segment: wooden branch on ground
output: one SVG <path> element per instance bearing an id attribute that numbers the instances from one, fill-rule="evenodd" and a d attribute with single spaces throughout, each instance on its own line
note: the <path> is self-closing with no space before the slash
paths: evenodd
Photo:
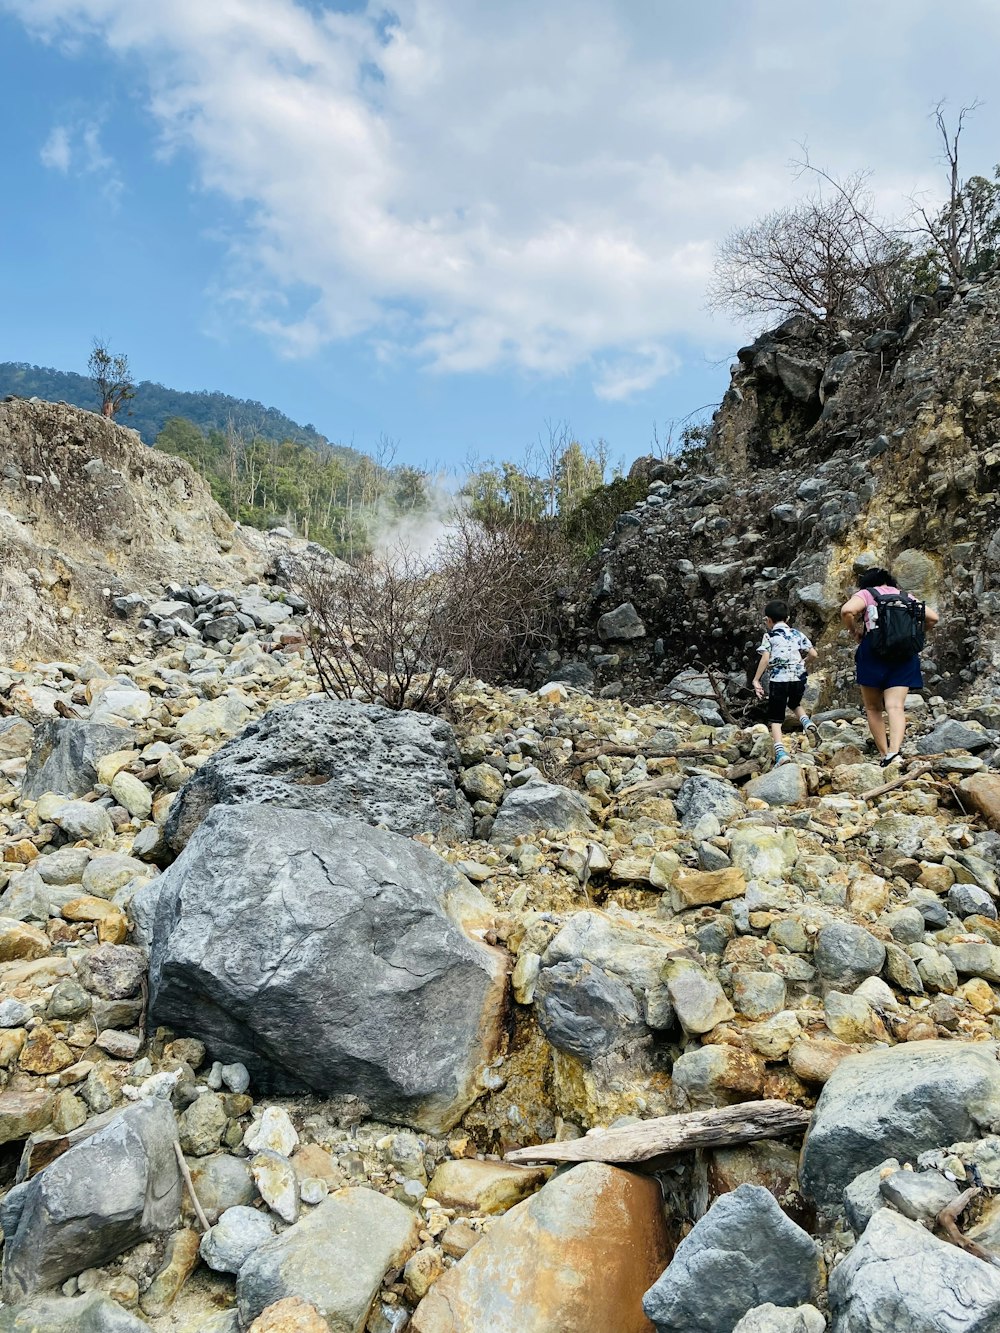
<path id="1" fill-rule="evenodd" d="M 196 1193 L 191 1174 L 182 1152 L 179 1142 L 175 1140 L 173 1146 L 179 1169 L 203 1233 L 209 1231 L 211 1226 Z"/>
<path id="2" fill-rule="evenodd" d="M 731 1145 L 803 1133 L 811 1118 L 811 1111 L 786 1102 L 772 1099 L 646 1120 L 636 1124 L 597 1133 L 592 1132 L 579 1139 L 516 1149 L 506 1153 L 506 1160 L 518 1163 L 544 1162 L 549 1163 L 595 1161 L 624 1164 L 643 1162 L 660 1156 L 697 1149 Z"/>
<path id="3" fill-rule="evenodd" d="M 970 1187 L 963 1192 L 937 1215 L 936 1222 L 944 1233 L 948 1241 L 978 1258 L 994 1266 L 1000 1266 L 1000 1262 L 992 1254 L 964 1235 L 957 1226 L 957 1219 L 972 1200 L 979 1195 L 980 1191 L 977 1187 Z"/>
<path id="4" fill-rule="evenodd" d="M 932 770 L 932 764 L 922 764 L 914 769 L 904 772 L 891 781 L 862 795 L 862 799 L 869 800 L 887 793 L 901 786 L 907 782 L 923 776 Z"/>

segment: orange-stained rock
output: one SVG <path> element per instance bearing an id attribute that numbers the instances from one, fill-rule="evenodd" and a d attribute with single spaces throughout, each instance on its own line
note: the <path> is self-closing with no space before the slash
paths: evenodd
<path id="1" fill-rule="evenodd" d="M 663 1213 L 659 1186 L 653 1179 L 601 1163 L 582 1163 L 550 1181 L 541 1191 L 505 1214 L 458 1264 L 438 1280 L 413 1314 L 412 1333 L 591 1333 L 653 1333 L 653 1326 L 642 1310 L 642 1295 L 663 1272 L 672 1252 Z"/>
<path id="2" fill-rule="evenodd" d="M 23 839 L 5 848 L 3 855 L 4 861 L 14 864 L 28 865 L 39 856 L 38 848 L 28 839 Z"/>
<path id="3" fill-rule="evenodd" d="M 44 1075 L 53 1074 L 73 1064 L 77 1058 L 69 1046 L 50 1029 L 44 1026 L 39 1026 L 30 1035 L 20 1054 L 19 1061 L 20 1068 L 28 1072 Z"/>
<path id="4" fill-rule="evenodd" d="M 314 1306 L 298 1297 L 290 1297 L 281 1300 L 267 1307 L 250 1326 L 248 1333 L 329 1333 L 330 1326 Z"/>
<path id="5" fill-rule="evenodd" d="M 3 917 L 0 921 L 0 962 L 31 961 L 46 957 L 51 951 L 51 943 L 45 932 L 26 922 Z"/>
<path id="6" fill-rule="evenodd" d="M 520 1167 L 502 1163 L 466 1159 L 459 1161 L 444 1161 L 438 1166 L 428 1188 L 429 1195 L 446 1206 L 491 1214 L 504 1212 L 538 1190 L 545 1182 L 547 1173 L 543 1170 Z"/>
<path id="7" fill-rule="evenodd" d="M 968 802 L 982 815 L 991 829 L 1000 831 L 1000 773 L 975 773 L 961 782 L 960 789 L 963 796 L 968 798 Z"/>
<path id="8" fill-rule="evenodd" d="M 805 1083 L 825 1084 L 836 1067 L 846 1056 L 858 1053 L 861 1048 L 838 1040 L 825 1040 L 802 1037 L 793 1044 L 788 1054 L 788 1062 L 794 1073 Z"/>
<path id="9" fill-rule="evenodd" d="M 720 903 L 746 894 L 746 883 L 743 871 L 735 867 L 728 867 L 717 871 L 679 870 L 674 878 L 672 888 L 681 905 L 702 905 Z"/>

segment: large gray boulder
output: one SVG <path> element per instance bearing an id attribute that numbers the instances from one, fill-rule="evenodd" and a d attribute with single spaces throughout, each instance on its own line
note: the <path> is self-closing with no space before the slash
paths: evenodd
<path id="1" fill-rule="evenodd" d="M 240 1324 L 246 1329 L 266 1307 L 284 1298 L 297 1296 L 315 1306 L 336 1333 L 361 1333 L 373 1301 L 388 1269 L 401 1267 L 408 1254 L 418 1244 L 416 1215 L 402 1204 L 369 1188 L 340 1190 L 288 1230 L 259 1247 L 240 1269 L 236 1289 Z"/>
<path id="2" fill-rule="evenodd" d="M 886 1208 L 875 1214 L 855 1248 L 831 1274 L 828 1287 L 832 1333 L 960 1333 L 994 1333 L 1000 1326 L 1000 1271 L 955 1246 L 936 1239 L 926 1228 Z"/>
<path id="3" fill-rule="evenodd" d="M 446 721 L 423 714 L 346 701 L 314 699 L 269 711 L 226 744 L 180 789 L 165 826 L 166 840 L 176 851 L 183 847 L 210 809 L 217 805 L 266 805 L 346 816 L 406 834 L 433 831 L 460 838 L 472 835 L 472 811 L 455 784 L 460 762 L 453 731 Z"/>
<path id="4" fill-rule="evenodd" d="M 988 732 L 977 730 L 954 719 L 944 719 L 927 734 L 917 739 L 915 747 L 918 754 L 932 755 L 954 750 L 965 750 L 975 753 L 993 744 L 994 740 Z"/>
<path id="5" fill-rule="evenodd" d="M 107 1296 L 97 1291 L 90 1291 L 84 1295 L 71 1298 L 42 1298 L 25 1305 L 0 1309 L 0 1333 L 148 1333 L 149 1325 L 124 1309 Z"/>
<path id="6" fill-rule="evenodd" d="M 562 831 L 575 830 L 590 831 L 593 827 L 588 802 L 582 795 L 560 785 L 536 780 L 508 790 L 493 825 L 490 837 L 494 844 L 510 844 L 518 835 L 527 835 L 553 828 Z"/>
<path id="7" fill-rule="evenodd" d="M 668 1268 L 644 1296 L 643 1307 L 659 1333 L 730 1333 L 739 1319 L 754 1307 L 770 1302 L 780 1306 L 797 1306 L 809 1301 L 820 1279 L 820 1250 L 818 1244 L 783 1212 L 772 1194 L 762 1186 L 744 1184 L 721 1196 L 679 1245 Z"/>
<path id="8" fill-rule="evenodd" d="M 484 926 L 489 913 L 484 899 L 455 869 L 422 844 L 357 821 L 265 806 L 219 806 L 210 812 L 171 869 L 140 892 L 156 899 L 151 913 L 150 1008 L 153 1022 L 204 1040 L 213 1059 L 246 1065 L 256 1090 L 278 1092 L 308 1089 L 327 1096 L 353 1094 L 378 1117 L 437 1132 L 454 1124 L 480 1090 L 479 1077 L 499 1046 L 506 981 L 504 955 L 467 934 L 462 922 Z"/>
<path id="9" fill-rule="evenodd" d="M 174 1146 L 177 1141 L 174 1116 L 168 1101 L 149 1100 L 94 1120 L 86 1127 L 92 1131 L 4 1201 L 3 1295 L 6 1302 L 16 1302 L 91 1267 L 99 1266 L 145 1239 L 178 1225 L 182 1187 Z"/>
<path id="10" fill-rule="evenodd" d="M 33 801 L 48 791 L 71 798 L 85 796 L 94 789 L 97 781 L 97 762 L 106 755 L 133 746 L 131 730 L 118 726 L 72 719 L 49 719 L 37 728 L 22 784 L 22 796 Z"/>
<path id="11" fill-rule="evenodd" d="M 1000 1045 L 994 1042 L 971 1043 L 931 1040 L 902 1044 L 890 1049 L 876 1049 L 844 1059 L 823 1087 L 803 1147 L 800 1182 L 804 1192 L 824 1208 L 839 1206 L 845 1188 L 861 1173 L 894 1156 L 901 1161 L 916 1159 L 921 1153 L 944 1144 L 971 1140 L 1000 1124 Z"/>

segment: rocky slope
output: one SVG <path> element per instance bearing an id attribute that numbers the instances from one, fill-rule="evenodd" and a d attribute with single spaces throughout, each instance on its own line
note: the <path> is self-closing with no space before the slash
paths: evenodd
<path id="1" fill-rule="evenodd" d="M 0 403 L 0 638 L 10 659 L 20 650 L 56 656 L 66 647 L 100 658 L 105 654 L 109 614 L 115 597 L 158 590 L 170 582 L 226 588 L 260 580 L 288 543 L 232 523 L 188 464 L 145 447 L 136 433 L 80 409 L 32 400 L 8 399 Z"/>
<path id="2" fill-rule="evenodd" d="M 1000 474 L 1000 276 L 974 286 L 913 300 L 897 323 L 856 344 L 847 339 L 831 350 L 809 322 L 797 316 L 740 351 L 725 398 L 713 421 L 709 448 L 686 461 L 646 461 L 649 496 L 622 518 L 577 590 L 564 648 L 595 671 L 601 686 L 643 697 L 665 688 L 676 672 L 698 658 L 731 675 L 734 687 L 744 684 L 760 634 L 760 609 L 771 596 L 787 597 L 797 621 L 821 647 L 820 681 L 824 703 L 840 702 L 851 695 L 851 647 L 841 634 L 837 611 L 853 588 L 854 570 L 876 562 L 893 568 L 908 587 L 940 607 L 943 619 L 925 663 L 930 685 L 946 697 L 996 685 L 1000 668 L 1000 537 L 997 485 Z"/>
<path id="3" fill-rule="evenodd" d="M 101 639 L 102 662 L 63 642 L 59 656 L 9 659 L 0 669 L 0 1212 L 4 1244 L 0 1330 L 187 1333 L 552 1333 L 852 1333 L 915 1330 L 987 1333 L 1000 1323 L 1000 731 L 989 695 L 913 699 L 910 758 L 886 772 L 875 766 L 856 709 L 820 713 L 816 741 L 793 739 L 794 764 L 771 771 L 766 729 L 722 722 L 714 699 L 629 703 L 550 682 L 537 691 L 466 686 L 449 722 L 317 697 L 294 592 L 225 562 L 226 586 L 147 579 L 141 603 Z M 511 1164 L 504 1154 L 551 1141 L 601 1145 L 601 1129 L 764 1099 L 804 1108 L 809 1133 L 684 1152 L 629 1166 L 590 1160 L 561 1170 Z"/>

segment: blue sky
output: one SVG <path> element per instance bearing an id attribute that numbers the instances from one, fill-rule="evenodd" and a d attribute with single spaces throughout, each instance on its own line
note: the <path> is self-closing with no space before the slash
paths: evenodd
<path id="1" fill-rule="evenodd" d="M 937 99 L 984 102 L 968 125 L 967 168 L 988 172 L 1000 156 L 1000 103 L 992 103 L 1000 12 L 994 0 L 888 0 L 817 7 L 790 0 L 720 0 L 698 7 L 651 0 L 405 0 L 392 5 L 284 0 L 0 0 L 0 358 L 82 371 L 95 334 L 129 355 L 135 375 L 185 389 L 216 389 L 276 406 L 334 439 L 368 449 L 382 432 L 398 440 L 400 460 L 459 466 L 469 454 L 517 456 L 553 422 L 567 421 L 583 441 L 604 437 L 626 462 L 648 450 L 653 432 L 721 398 L 730 357 L 747 333 L 705 312 L 704 295 L 714 245 L 728 230 L 801 192 L 787 166 L 805 140 L 814 159 L 836 172 L 869 167 L 880 207 L 897 214 L 914 192 L 932 198 L 940 183 L 929 111 Z"/>

